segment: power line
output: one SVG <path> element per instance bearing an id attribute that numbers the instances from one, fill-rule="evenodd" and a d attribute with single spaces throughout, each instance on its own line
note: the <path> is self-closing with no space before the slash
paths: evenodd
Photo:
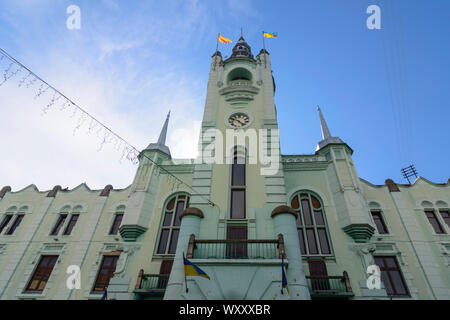
<path id="1" fill-rule="evenodd" d="M 189 188 L 194 194 L 207 201 L 208 204 L 212 206 L 217 206 L 211 200 L 198 193 L 194 188 L 173 174 L 136 148 L 122 137 L 85 110 L 64 94 L 32 71 L 4 50 L 5 49 L 0 48 L 1 57 L 0 58 L 0 63 L 5 57 L 11 61 L 7 69 L 4 70 L 2 82 L 0 82 L 0 86 L 23 70 L 25 70 L 29 73 L 19 82 L 19 86 L 22 86 L 25 82 L 27 87 L 28 87 L 38 80 L 42 83 L 36 96 L 38 97 L 50 89 L 53 90 L 54 94 L 49 103 L 44 109 L 44 113 L 51 106 L 61 97 L 66 100 L 63 105 L 71 104 L 74 108 L 74 114 L 78 109 L 82 114 L 74 131 L 78 129 L 86 119 L 86 117 L 91 119 L 89 130 L 100 125 L 100 130 L 104 128 L 104 135 L 102 145 L 112 141 L 115 137 L 116 143 L 119 141 L 124 144 L 123 150 L 123 154 L 126 154 L 127 159 L 137 165 L 137 160 L 140 156 L 144 157 L 161 170 L 175 179 L 175 180 Z M 11 72 L 13 64 L 19 66 L 16 71 Z M 27 81 L 31 76 L 33 79 Z M 44 89 L 45 85 L 48 87 Z"/>

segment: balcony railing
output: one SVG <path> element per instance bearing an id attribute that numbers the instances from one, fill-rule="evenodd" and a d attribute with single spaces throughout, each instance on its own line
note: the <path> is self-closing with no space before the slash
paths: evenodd
<path id="1" fill-rule="evenodd" d="M 344 271 L 342 276 L 306 276 L 308 288 L 312 296 L 316 296 L 343 295 L 353 295 L 353 294 L 348 275 L 346 271 Z"/>
<path id="2" fill-rule="evenodd" d="M 191 235 L 188 248 L 187 258 L 202 259 L 280 259 L 285 256 L 283 235 L 279 235 L 278 240 L 197 240 L 195 239 L 194 235 Z"/>
<path id="3" fill-rule="evenodd" d="M 168 283 L 169 275 L 153 274 L 145 274 L 142 268 L 139 272 L 136 285 L 135 287 L 136 291 L 141 292 L 145 292 L 164 293 Z"/>

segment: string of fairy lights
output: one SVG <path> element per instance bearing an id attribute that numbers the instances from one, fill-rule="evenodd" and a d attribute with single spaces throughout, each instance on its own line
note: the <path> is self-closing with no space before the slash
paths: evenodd
<path id="1" fill-rule="evenodd" d="M 71 113 L 71 118 L 77 118 L 73 131 L 74 134 L 83 127 L 87 128 L 87 134 L 95 133 L 95 136 L 100 139 L 100 145 L 98 151 L 101 151 L 106 144 L 111 144 L 115 150 L 121 153 L 120 162 L 125 159 L 136 165 L 139 163 L 139 157 L 144 157 L 160 170 L 156 173 L 164 172 L 172 181 L 173 191 L 177 183 L 177 190 L 182 184 L 190 190 L 192 195 L 198 196 L 207 202 L 210 206 L 217 206 L 211 200 L 200 194 L 190 185 L 186 183 L 150 158 L 146 154 L 141 152 L 131 144 L 100 121 L 56 88 L 43 79 L 0 47 L 0 70 L 3 70 L 0 80 L 0 88 L 7 82 L 16 78 L 20 78 L 17 85 L 21 87 L 29 88 L 36 91 L 34 98 L 37 99 L 45 95 L 49 97 L 47 102 L 42 108 L 42 115 L 46 115 L 50 110 L 58 108 L 61 111 L 66 111 Z"/>

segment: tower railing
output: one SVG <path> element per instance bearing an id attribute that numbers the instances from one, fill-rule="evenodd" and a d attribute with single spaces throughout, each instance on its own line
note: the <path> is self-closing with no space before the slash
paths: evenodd
<path id="1" fill-rule="evenodd" d="M 187 258 L 200 259 L 278 259 L 285 258 L 284 241 L 283 236 L 280 234 L 277 239 L 251 240 L 196 240 L 193 234 L 191 236 L 189 242 L 187 254 Z"/>

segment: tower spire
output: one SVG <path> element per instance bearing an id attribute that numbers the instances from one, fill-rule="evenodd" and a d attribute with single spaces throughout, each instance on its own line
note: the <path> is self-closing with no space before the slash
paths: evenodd
<path id="1" fill-rule="evenodd" d="M 166 119 L 160 134 L 157 144 L 164 145 L 165 145 L 167 133 L 169 119 L 170 117 L 170 111 L 169 111 Z"/>
<path id="2" fill-rule="evenodd" d="M 158 150 L 170 156 L 170 152 L 169 148 L 165 145 L 166 141 L 168 126 L 170 115 L 170 111 L 169 111 L 159 136 L 157 143 L 150 143 L 145 150 Z"/>
<path id="3" fill-rule="evenodd" d="M 325 140 L 331 137 L 331 135 L 328 127 L 323 115 L 319 106 L 317 106 L 317 107 L 319 114 L 321 126 L 322 132 L 322 136 L 323 140 Z"/>
<path id="4" fill-rule="evenodd" d="M 335 137 L 331 136 L 331 134 L 327 124 L 319 106 L 317 106 L 318 111 L 321 125 L 322 136 L 322 140 L 318 143 L 316 151 L 324 147 L 329 144 L 337 144 L 344 143 L 339 137 Z"/>

